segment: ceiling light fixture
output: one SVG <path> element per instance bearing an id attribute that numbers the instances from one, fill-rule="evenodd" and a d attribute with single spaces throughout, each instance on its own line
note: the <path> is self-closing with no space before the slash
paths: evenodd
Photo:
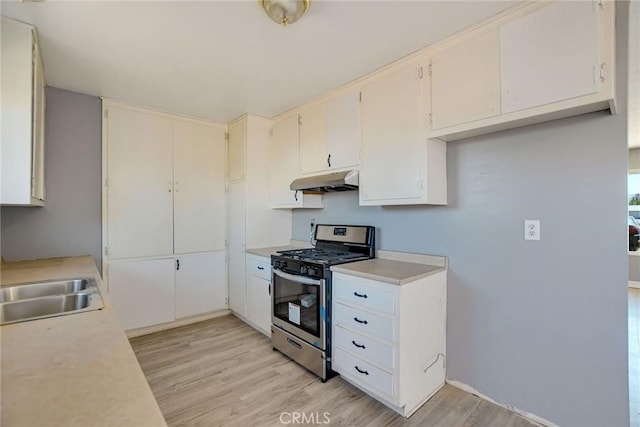
<path id="1" fill-rule="evenodd" d="M 303 16 L 310 6 L 311 0 L 258 0 L 259 3 L 272 20 L 284 26 L 296 22 L 299 18 Z"/>

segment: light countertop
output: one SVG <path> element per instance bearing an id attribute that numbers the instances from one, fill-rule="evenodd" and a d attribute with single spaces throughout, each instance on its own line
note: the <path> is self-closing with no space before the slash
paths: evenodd
<path id="1" fill-rule="evenodd" d="M 342 273 L 374 280 L 397 285 L 403 285 L 446 270 L 446 267 L 386 259 L 378 258 L 369 260 L 337 265 L 331 267 L 331 271 Z"/>
<path id="2" fill-rule="evenodd" d="M 255 255 L 270 258 L 271 255 L 277 255 L 278 251 L 292 250 L 306 248 L 310 248 L 311 246 L 308 242 L 292 241 L 290 245 L 273 247 L 258 248 L 246 249 L 247 254 Z"/>
<path id="3" fill-rule="evenodd" d="M 1 285 L 33 281 L 93 276 L 101 287 L 105 309 L 0 326 L 1 358 L 1 425 L 42 426 L 166 426 L 165 421 L 121 325 L 118 321 L 100 281 L 93 259 L 87 256 L 81 257 L 47 259 L 31 261 L 2 263 Z"/>

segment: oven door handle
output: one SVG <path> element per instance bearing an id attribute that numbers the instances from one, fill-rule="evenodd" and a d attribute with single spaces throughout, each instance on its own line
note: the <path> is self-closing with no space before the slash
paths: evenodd
<path id="1" fill-rule="evenodd" d="M 303 276 L 295 275 L 283 272 L 275 268 L 272 269 L 274 274 L 282 278 L 290 281 L 308 285 L 313 285 L 318 286 L 322 284 L 322 280 L 318 279 L 314 279 Z"/>

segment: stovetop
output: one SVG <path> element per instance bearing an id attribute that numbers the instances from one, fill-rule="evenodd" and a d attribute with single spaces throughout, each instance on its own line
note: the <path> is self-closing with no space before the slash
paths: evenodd
<path id="1" fill-rule="evenodd" d="M 320 248 L 308 248 L 310 249 L 305 249 L 281 251 L 278 252 L 280 255 L 290 259 L 318 263 L 328 265 L 332 265 L 359 260 L 369 259 L 370 257 L 360 253 L 335 250 Z"/>

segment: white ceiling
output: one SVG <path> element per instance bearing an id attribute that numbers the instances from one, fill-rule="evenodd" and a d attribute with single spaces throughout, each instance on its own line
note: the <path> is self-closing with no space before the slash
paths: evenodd
<path id="1" fill-rule="evenodd" d="M 308 13 L 298 22 L 285 28 L 278 26 L 265 15 L 255 0 L 213 1 L 88 1 L 82 2 L 50 0 L 42 3 L 1 2 L 1 14 L 35 25 L 38 29 L 48 85 L 92 95 L 109 97 L 170 112 L 226 122 L 246 112 L 268 116 L 273 116 L 321 95 L 378 68 L 518 3 L 518 1 L 331 1 L 313 0 Z"/>

